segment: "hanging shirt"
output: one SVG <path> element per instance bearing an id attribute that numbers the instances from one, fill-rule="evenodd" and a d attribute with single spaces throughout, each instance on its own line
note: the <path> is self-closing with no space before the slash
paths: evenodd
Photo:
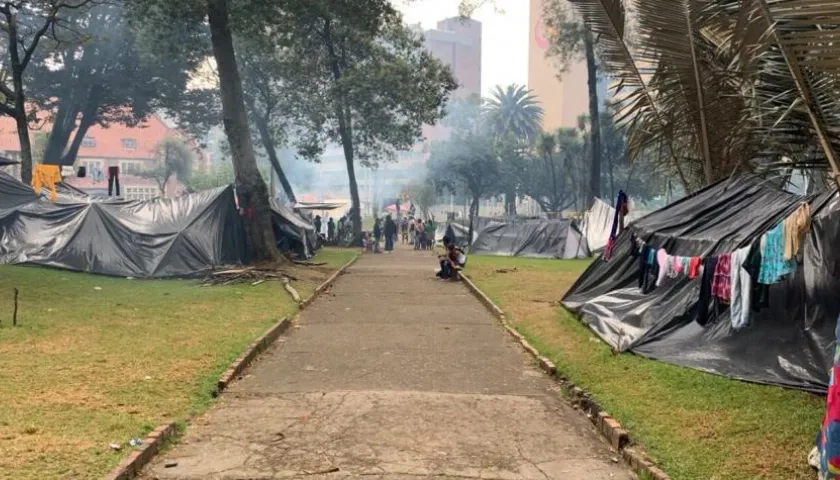
<path id="1" fill-rule="evenodd" d="M 750 277 L 752 285 L 751 290 L 751 307 L 754 312 L 758 312 L 762 308 L 769 307 L 769 289 L 768 285 L 759 283 L 757 280 L 759 277 L 762 261 L 762 236 L 754 241 L 750 248 L 749 253 L 742 267 L 746 270 Z"/>
<path id="2" fill-rule="evenodd" d="M 757 282 L 767 285 L 778 283 L 786 275 L 792 273 L 794 269 L 792 260 L 784 261 L 784 249 L 783 226 L 781 222 L 765 234 L 763 239 L 764 245 L 762 253 L 762 259 L 760 271 Z"/>
<path id="3" fill-rule="evenodd" d="M 726 253 L 719 256 L 715 271 L 714 272 L 712 282 L 712 295 L 724 302 L 729 302 L 731 295 L 731 254 Z"/>
<path id="4" fill-rule="evenodd" d="M 807 233 L 810 228 L 811 220 L 809 207 L 807 203 L 803 203 L 800 207 L 784 220 L 783 225 L 783 233 L 784 251 L 783 256 L 784 260 L 788 261 L 796 257 L 800 250 L 802 237 Z"/>

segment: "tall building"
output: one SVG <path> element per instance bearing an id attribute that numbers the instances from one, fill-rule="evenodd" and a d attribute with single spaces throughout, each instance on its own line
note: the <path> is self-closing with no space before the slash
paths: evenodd
<path id="1" fill-rule="evenodd" d="M 562 75 L 562 81 L 557 77 L 558 67 L 553 59 L 545 57 L 550 42 L 546 38 L 542 13 L 544 0 L 530 0 L 530 29 L 528 86 L 540 100 L 545 111 L 543 128 L 547 131 L 553 131 L 562 127 L 577 127 L 579 115 L 588 113 L 588 98 L 587 71 L 585 62 L 579 62 L 569 66 L 569 70 Z M 606 92 L 605 83 L 600 81 L 599 90 Z"/>
<path id="2" fill-rule="evenodd" d="M 464 98 L 474 95 L 481 96 L 482 24 L 476 20 L 453 17 L 438 22 L 437 28 L 423 32 L 425 46 L 437 59 L 451 68 L 460 87 L 452 93 L 452 99 Z M 439 125 L 424 127 L 423 134 L 425 139 L 424 150 L 428 151 L 430 143 L 448 138 L 449 132 L 447 128 Z"/>
<path id="3" fill-rule="evenodd" d="M 454 93 L 454 97 L 464 97 L 474 94 L 481 95 L 482 26 L 480 22 L 470 19 L 455 17 L 439 21 L 436 29 L 429 30 L 424 32 L 425 46 L 438 59 L 452 69 L 460 87 Z"/>

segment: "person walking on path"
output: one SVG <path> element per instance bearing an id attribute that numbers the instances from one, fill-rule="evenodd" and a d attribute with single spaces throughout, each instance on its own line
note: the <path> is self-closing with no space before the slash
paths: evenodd
<path id="1" fill-rule="evenodd" d="M 316 233 L 319 238 L 320 238 L 321 234 L 322 220 L 320 215 L 316 215 L 314 219 L 313 224 Z"/>
<path id="2" fill-rule="evenodd" d="M 396 224 L 390 215 L 388 215 L 385 221 L 384 236 L 385 234 L 385 249 L 386 253 L 392 253 L 394 246 L 394 241 L 396 238 L 398 232 Z"/>
<path id="3" fill-rule="evenodd" d="M 333 243 L 335 239 L 336 227 L 335 221 L 331 216 L 328 223 L 328 241 L 329 243 Z"/>
<path id="4" fill-rule="evenodd" d="M 409 222 L 408 217 L 403 217 L 400 224 L 401 240 L 403 244 L 408 243 L 409 237 L 408 231 L 409 227 Z"/>
<path id="5" fill-rule="evenodd" d="M 425 235 L 424 239 L 425 243 L 424 247 L 429 250 L 433 247 L 435 236 L 436 226 L 431 218 L 426 221 L 424 229 Z"/>
<path id="6" fill-rule="evenodd" d="M 375 221 L 373 229 L 374 245 L 374 253 L 380 253 L 379 248 L 379 244 L 382 234 L 382 228 L 381 223 L 379 217 Z"/>

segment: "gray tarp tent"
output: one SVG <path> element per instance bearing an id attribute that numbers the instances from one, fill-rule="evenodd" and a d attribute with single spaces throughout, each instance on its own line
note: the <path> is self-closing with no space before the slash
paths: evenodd
<path id="1" fill-rule="evenodd" d="M 554 258 L 561 259 L 588 258 L 590 254 L 586 239 L 574 221 L 565 219 L 496 219 L 484 225 L 470 248 L 470 253 L 484 255 L 517 256 L 533 258 Z"/>
<path id="2" fill-rule="evenodd" d="M 52 203 L 9 175 L 0 172 L 0 264 L 34 264 L 107 275 L 144 278 L 190 276 L 217 265 L 247 263 L 248 257 L 241 218 L 235 204 L 235 189 L 229 186 L 170 199 L 158 199 L 146 201 L 130 201 L 86 196 L 83 192 L 60 188 L 56 202 Z M 286 244 L 293 248 L 296 241 L 311 252 L 305 222 L 292 212 L 275 205 L 274 222 L 281 248 Z"/>

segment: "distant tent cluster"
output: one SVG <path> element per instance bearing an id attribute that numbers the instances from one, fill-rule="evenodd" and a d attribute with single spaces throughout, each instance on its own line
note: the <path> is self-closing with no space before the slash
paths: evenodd
<path id="1" fill-rule="evenodd" d="M 439 242 L 446 236 L 456 243 L 463 246 L 470 244 L 470 253 L 484 255 L 492 255 L 518 257 L 566 259 L 585 258 L 590 257 L 590 251 L 585 237 L 574 220 L 534 218 L 535 219 L 478 217 L 473 222 L 473 242 L 468 242 L 469 226 L 454 222 L 438 226 L 435 240 Z"/>
<path id="2" fill-rule="evenodd" d="M 749 381 L 825 393 L 832 362 L 835 328 L 840 310 L 840 258 L 836 247 L 840 242 L 840 205 L 835 191 L 809 197 L 792 195 L 756 176 L 741 176 L 718 183 L 635 221 L 618 237 L 610 260 L 597 259 L 562 299 L 562 303 L 613 348 L 670 363 Z M 750 313 L 747 327 L 735 328 L 729 320 L 730 308 L 715 309 L 717 319 L 707 322 L 697 321 L 710 305 L 700 303 L 701 279 L 684 276 L 665 279 L 646 294 L 639 286 L 640 258 L 632 255 L 635 239 L 674 256 L 712 258 L 750 246 L 801 206 L 802 202 L 808 202 L 812 223 L 794 272 L 769 287 L 769 303 Z"/>
<path id="3" fill-rule="evenodd" d="M 218 265 L 248 263 L 242 219 L 236 207 L 234 186 L 228 186 L 175 198 L 143 201 L 130 201 L 93 197 L 64 184 L 59 184 L 57 201 L 53 203 L 35 193 L 33 188 L 0 171 L 0 264 L 34 264 L 105 275 L 144 278 L 191 276 Z M 310 257 L 318 246 L 313 226 L 290 209 L 273 202 L 273 224 L 279 247 L 305 258 Z"/>

